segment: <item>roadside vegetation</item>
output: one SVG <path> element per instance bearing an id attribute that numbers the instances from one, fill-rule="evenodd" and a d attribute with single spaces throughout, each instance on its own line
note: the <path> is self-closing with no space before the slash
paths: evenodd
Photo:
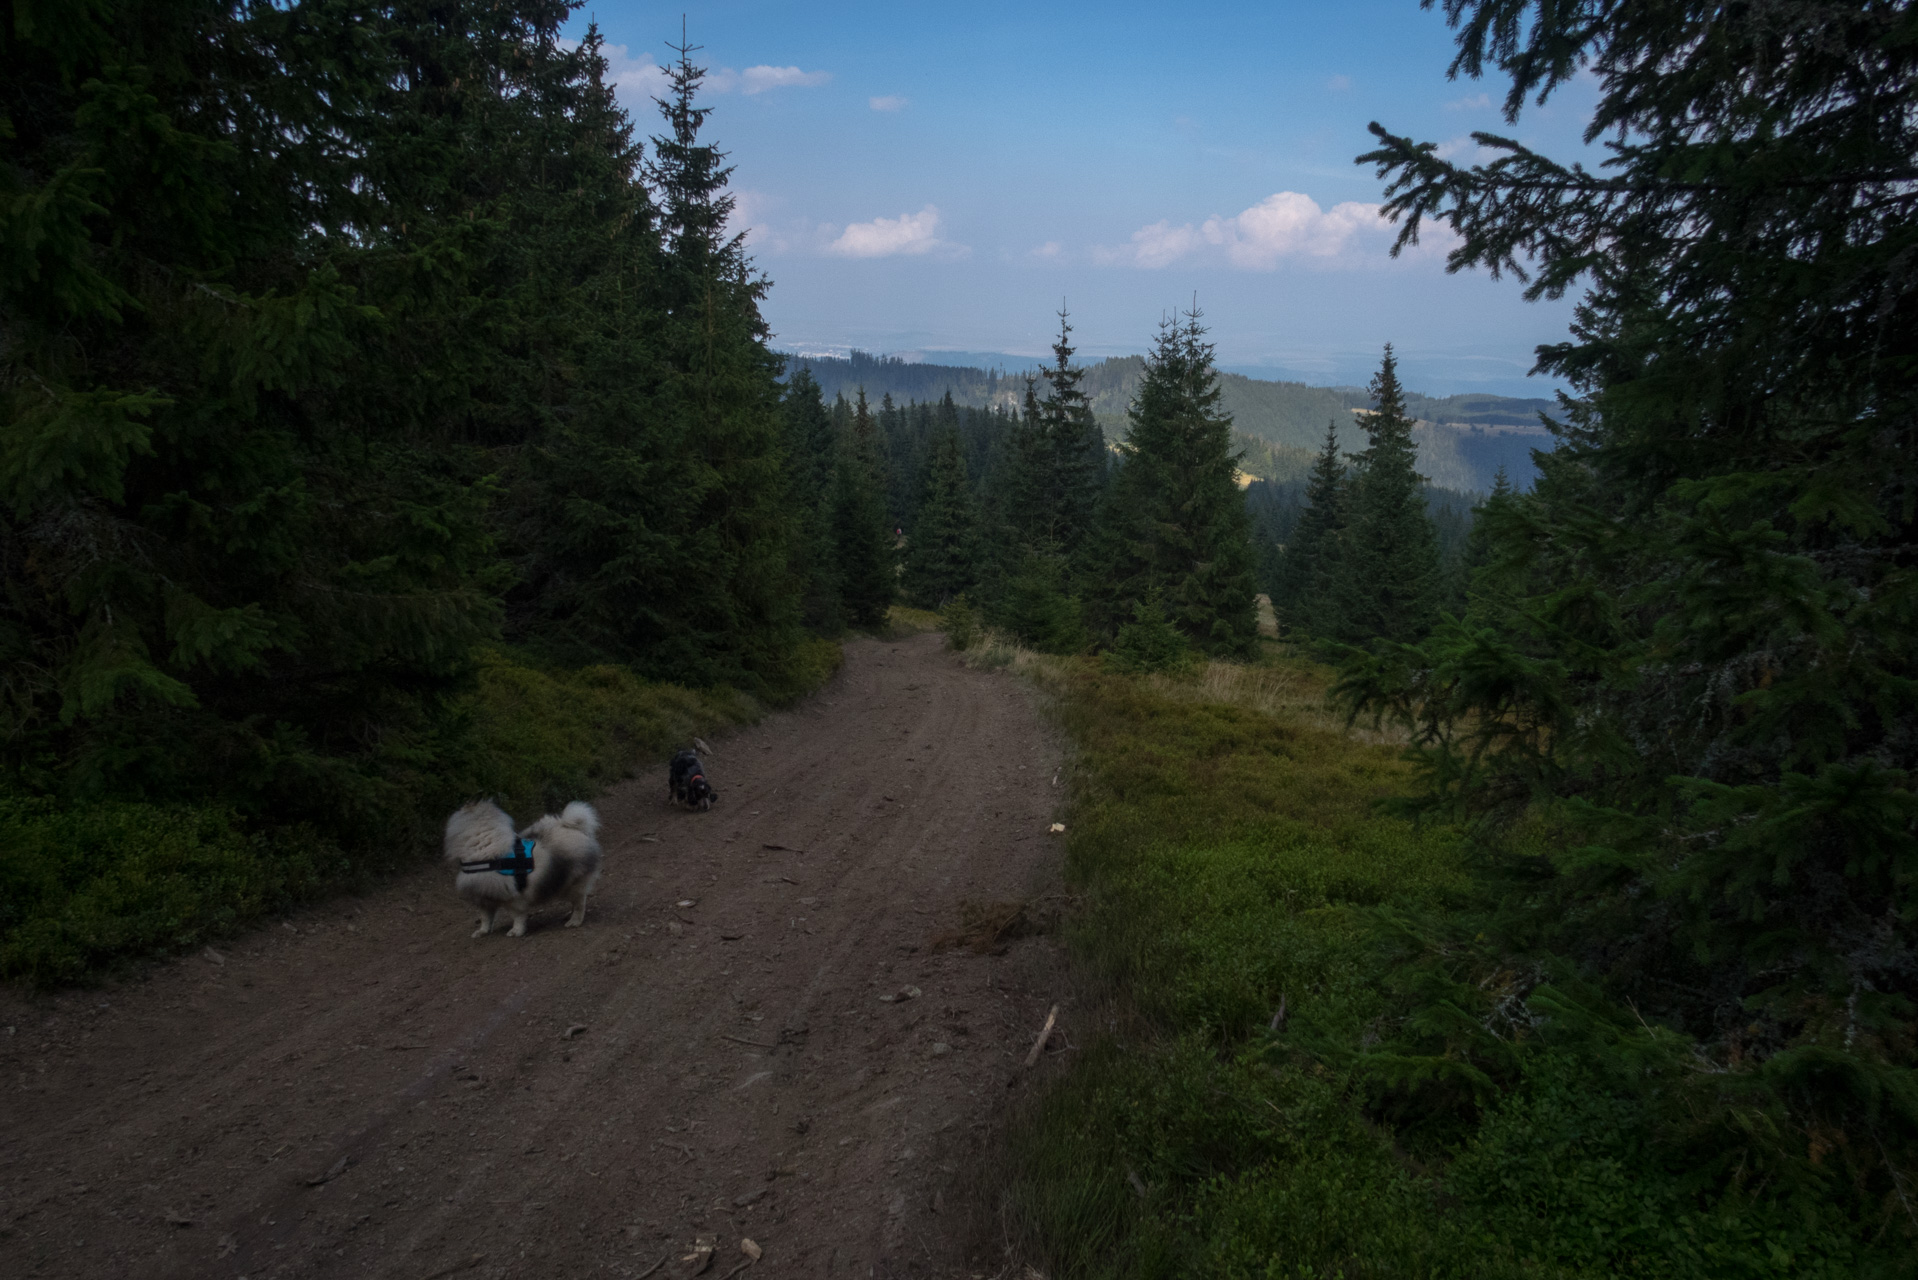
<path id="1" fill-rule="evenodd" d="M 1458 34 L 1454 74 L 1505 77 L 1507 130 L 1576 79 L 1594 95 L 1587 140 L 1607 148 L 1595 172 L 1481 131 L 1477 164 L 1374 124 L 1376 169 L 1404 248 L 1438 224 L 1455 238 L 1448 263 L 1521 278 L 1534 298 L 1583 291 L 1567 340 L 1537 349 L 1538 369 L 1566 385 L 1533 484 L 1486 495 L 1452 581 L 1417 483 L 1406 398 L 1389 354 L 1373 383 L 1367 450 L 1347 456 L 1330 430 L 1300 514 L 1267 582 L 1288 638 L 1337 667 L 1325 676 L 1343 719 L 1400 742 L 1400 754 L 1278 715 L 1261 727 L 1113 668 L 1178 678 L 1180 638 L 1218 658 L 1205 628 L 1146 589 L 1095 615 L 1120 622 L 1098 667 L 1067 668 L 1064 711 L 1085 755 L 1069 864 L 1089 902 L 1076 943 L 1113 988 L 1117 1026 L 1027 1128 L 1008 1210 L 1062 1275 L 1419 1275 L 1874 1276 L 1918 1273 L 1918 509 L 1917 281 L 1902 268 L 1918 244 L 1918 125 L 1907 8 L 1862 2 L 1818 7 L 1445 0 Z"/>
<path id="2" fill-rule="evenodd" d="M 724 689 L 702 691 L 640 679 L 622 666 L 541 667 L 500 648 L 478 653 L 473 685 L 451 703 L 440 740 L 411 760 L 394 762 L 386 774 L 388 839 L 351 843 L 315 823 L 291 823 L 230 805 L 103 799 L 68 803 L 51 796 L 0 795 L 0 976 L 44 987 L 94 979 L 142 956 L 173 953 L 228 936 L 269 915 L 324 896 L 362 889 L 378 876 L 416 863 L 448 811 L 472 797 L 491 796 L 521 821 L 599 792 L 690 740 L 758 719 L 765 705 L 748 695 Z M 819 640 L 804 650 L 811 685 L 822 684 L 838 667 L 839 645 Z"/>
<path id="3" fill-rule="evenodd" d="M 1212 661 L 1180 675 L 1116 675 L 1103 660 L 1045 658 L 989 636 L 971 650 L 974 663 L 1026 671 L 1051 690 L 1075 749 L 1066 873 L 1082 905 L 1067 927 L 1097 1025 L 1063 1080 L 1014 1128 L 1001 1217 L 1018 1244 L 1054 1277 L 1789 1276 L 1909 1274 L 1914 1225 L 1894 1187 L 1871 1189 L 1840 1133 L 1765 1105 L 1759 1092 L 1705 1061 L 1697 1041 L 1643 1024 L 1572 968 L 1494 940 L 1510 886 L 1499 857 L 1540 857 L 1561 835 L 1542 823 L 1512 829 L 1490 850 L 1484 833 L 1458 823 L 1401 817 L 1391 804 L 1420 790 L 1401 735 L 1348 730 L 1325 694 L 1336 673 L 1281 645 L 1254 663 Z"/>

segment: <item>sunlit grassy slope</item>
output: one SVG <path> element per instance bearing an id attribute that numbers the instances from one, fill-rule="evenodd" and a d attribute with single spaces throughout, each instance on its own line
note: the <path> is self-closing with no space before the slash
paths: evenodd
<path id="1" fill-rule="evenodd" d="M 1067 873 L 1083 904 L 1068 927 L 1099 1033 L 1014 1131 L 1002 1207 L 1006 1228 L 1055 1280 L 1072 1277 L 1739 1276 L 1901 1274 L 1894 1240 L 1872 1241 L 1810 1194 L 1713 1165 L 1692 1149 L 1654 1088 L 1522 1033 L 1511 1035 L 1510 1071 L 1494 1082 L 1440 1056 L 1406 1057 L 1394 1046 L 1447 1021 L 1484 1016 L 1448 994 L 1447 982 L 1468 979 L 1487 1008 L 1498 1004 L 1498 974 L 1406 941 L 1421 930 L 1471 917 L 1476 894 L 1470 841 L 1460 829 L 1393 818 L 1379 803 L 1412 787 L 1395 743 L 1348 733 L 1323 704 L 1324 672 L 1297 660 L 1212 665 L 1187 678 L 1116 676 L 1090 661 L 1039 659 L 986 643 L 972 661 L 1032 670 L 1052 691 L 1074 745 Z"/>

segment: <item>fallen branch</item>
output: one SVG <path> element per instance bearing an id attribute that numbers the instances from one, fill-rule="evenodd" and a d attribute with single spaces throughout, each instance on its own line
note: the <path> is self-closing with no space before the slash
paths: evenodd
<path id="1" fill-rule="evenodd" d="M 637 1274 L 633 1280 L 644 1280 L 662 1267 L 670 1259 L 671 1255 L 670 1249 L 667 1254 L 646 1270 Z"/>
<path id="2" fill-rule="evenodd" d="M 728 1034 L 722 1034 L 720 1038 L 741 1044 L 766 1049 L 777 1049 L 777 1045 L 764 1043 Z"/>
<path id="3" fill-rule="evenodd" d="M 310 1187 L 316 1187 L 324 1184 L 340 1176 L 349 1166 L 351 1162 L 351 1157 L 342 1155 L 326 1172 L 306 1180 L 306 1185 Z"/>
<path id="4" fill-rule="evenodd" d="M 1055 1003 L 1051 1008 L 1042 1029 L 1025 1059 L 1024 1067 L 1028 1069 L 1034 1066 L 1050 1036 L 1055 1024 L 1060 1007 Z"/>
<path id="5" fill-rule="evenodd" d="M 441 1280 L 445 1277 L 470 1269 L 483 1261 L 485 1254 L 476 1254 L 463 1261 L 446 1267 L 427 1276 L 424 1280 Z"/>

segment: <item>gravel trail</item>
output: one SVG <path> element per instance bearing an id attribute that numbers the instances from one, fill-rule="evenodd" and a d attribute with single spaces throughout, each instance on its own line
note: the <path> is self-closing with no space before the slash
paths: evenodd
<path id="1" fill-rule="evenodd" d="M 841 674 L 811 701 L 717 742 L 708 767 L 722 799 L 707 815 L 667 806 L 662 762 L 599 799 L 607 864 L 584 929 L 562 929 L 562 909 L 537 917 L 528 938 L 469 938 L 474 919 L 439 866 L 400 877 L 366 898 L 337 900 L 124 983 L 39 1000 L 0 991 L 0 1075 L 11 1087 L 0 1117 L 0 1273 L 17 1277 L 625 1277 L 728 1276 L 761 1247 L 750 1277 L 952 1277 L 992 1273 L 997 1249 L 981 1229 L 978 1170 L 1013 1102 L 1071 1052 L 1065 1032 L 1034 1074 L 1020 1067 L 1051 1004 L 1065 999 L 1064 964 L 1050 939 L 1026 938 L 986 954 L 933 944 L 958 926 L 960 903 L 1028 899 L 1054 889 L 1061 845 L 1046 833 L 1062 795 L 1061 750 L 1023 681 L 966 669 L 928 636 L 850 642 Z M 717 1252 L 687 1262 L 704 1236 Z"/>

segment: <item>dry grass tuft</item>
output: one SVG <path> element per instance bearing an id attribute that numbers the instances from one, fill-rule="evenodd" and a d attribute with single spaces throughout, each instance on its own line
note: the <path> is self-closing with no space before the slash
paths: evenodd
<path id="1" fill-rule="evenodd" d="M 1048 894 L 1026 900 L 987 902 L 963 901 L 960 905 L 960 926 L 934 938 L 930 947 L 935 951 L 962 947 L 978 954 L 1000 953 L 1012 942 L 1025 937 L 1047 934 L 1055 931 L 1062 915 L 1069 905 L 1068 896 L 1061 894 Z"/>
<path id="2" fill-rule="evenodd" d="M 1360 724 L 1347 729 L 1344 716 L 1327 698 L 1332 673 L 1324 667 L 1297 658 L 1281 657 L 1258 664 L 1213 660 L 1187 675 L 1152 675 L 1144 678 L 1150 690 L 1171 701 L 1227 705 L 1268 715 L 1296 725 L 1339 735 L 1367 745 L 1398 745 L 1406 741 L 1402 731 L 1376 731 Z"/>
<path id="3" fill-rule="evenodd" d="M 903 605 L 894 605 L 889 609 L 885 624 L 880 634 L 883 639 L 895 640 L 939 630 L 941 626 L 940 615 L 936 612 Z"/>

